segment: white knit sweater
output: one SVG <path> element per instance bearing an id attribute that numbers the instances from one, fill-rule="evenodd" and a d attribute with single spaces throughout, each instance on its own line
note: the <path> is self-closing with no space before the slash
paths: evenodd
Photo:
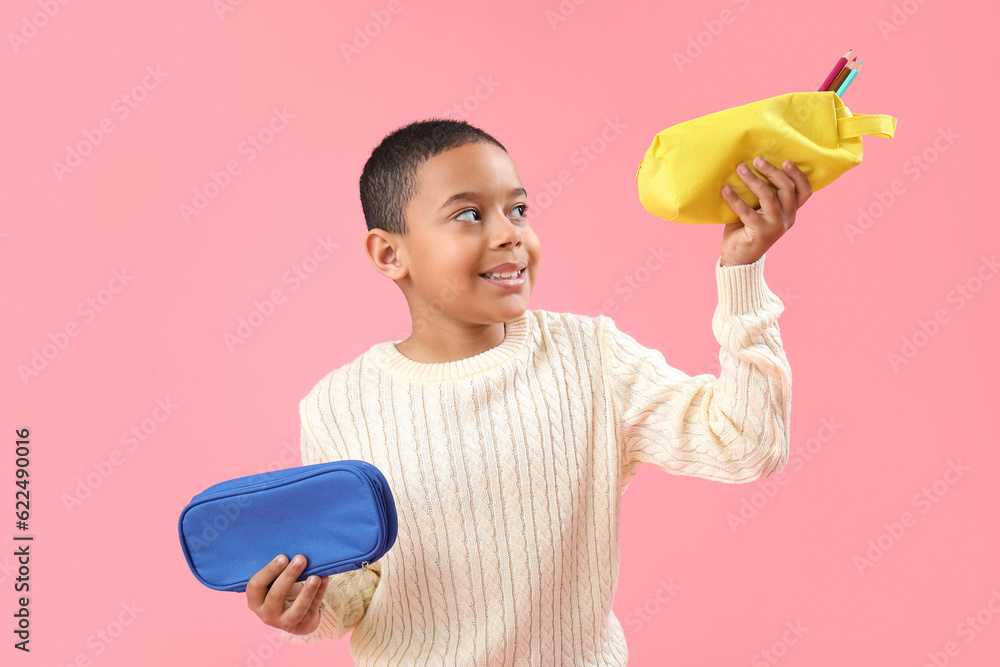
<path id="1" fill-rule="evenodd" d="M 420 363 L 403 356 L 391 342 L 378 343 L 350 363 L 324 376 L 300 403 L 302 464 L 360 458 L 377 466 L 388 480 L 397 506 L 398 536 L 392 548 L 369 568 L 333 575 L 323 602 L 319 628 L 307 635 L 282 634 L 290 641 L 307 643 L 351 633 L 350 652 L 357 665 L 626 665 L 627 651 L 623 629 L 611 609 L 618 576 L 620 496 L 641 462 L 669 472 L 730 483 L 749 482 L 782 469 L 787 461 L 790 426 L 791 375 L 776 321 L 785 306 L 764 284 L 763 257 L 751 264 L 716 268 L 719 301 L 711 325 L 720 346 L 720 378 L 707 374 L 690 377 L 667 364 L 661 352 L 642 346 L 609 318 L 531 310 L 505 324 L 505 339 L 497 346 L 473 357 L 445 363 Z"/>

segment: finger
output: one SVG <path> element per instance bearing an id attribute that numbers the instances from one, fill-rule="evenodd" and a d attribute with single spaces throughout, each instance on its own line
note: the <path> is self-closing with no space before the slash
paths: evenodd
<path id="1" fill-rule="evenodd" d="M 256 613 L 262 607 L 271 584 L 283 570 L 287 561 L 283 553 L 279 555 L 249 579 L 246 590 L 248 606 Z"/>
<path id="2" fill-rule="evenodd" d="M 813 192 L 812 187 L 807 177 L 796 164 L 790 161 L 786 161 L 787 165 L 783 170 L 795 184 L 797 199 L 797 208 L 802 206 L 809 198 Z"/>
<path id="3" fill-rule="evenodd" d="M 309 607 L 308 613 L 311 614 L 318 611 L 330 583 L 331 578 L 328 576 L 323 577 L 318 577 L 320 583 L 316 591 Z"/>
<path id="4" fill-rule="evenodd" d="M 762 180 L 744 163 L 740 163 L 737 168 L 737 174 L 747 185 L 750 189 L 758 198 L 761 212 L 764 214 L 765 219 L 761 221 L 780 219 L 781 215 L 780 207 L 781 203 L 771 186 Z"/>
<path id="5" fill-rule="evenodd" d="M 796 184 L 786 173 L 759 155 L 753 163 L 757 170 L 771 182 L 777 189 L 777 198 L 780 204 L 780 209 L 787 214 L 794 213 L 797 208 Z"/>
<path id="6" fill-rule="evenodd" d="M 321 578 L 314 575 L 309 577 L 303 582 L 303 586 L 288 609 L 282 615 L 282 623 L 285 627 L 294 628 L 300 624 L 307 614 L 316 610 L 322 597 L 318 594 L 321 587 Z"/>
<path id="7" fill-rule="evenodd" d="M 326 592 L 329 586 L 331 579 L 330 575 L 322 578 L 322 582 L 319 590 L 316 595 L 316 607 L 318 608 L 320 603 L 323 601 Z"/>
<path id="8" fill-rule="evenodd" d="M 292 559 L 272 584 L 262 606 L 263 612 L 272 620 L 278 619 L 285 610 L 286 599 L 291 589 L 298 577 L 306 567 L 306 558 L 300 554 Z"/>
<path id="9" fill-rule="evenodd" d="M 740 197 L 730 188 L 727 193 L 726 185 L 722 190 L 722 197 L 743 222 L 744 226 L 751 227 L 759 224 L 757 211 L 753 209 Z M 738 224 L 736 223 L 727 223 L 730 224 Z"/>

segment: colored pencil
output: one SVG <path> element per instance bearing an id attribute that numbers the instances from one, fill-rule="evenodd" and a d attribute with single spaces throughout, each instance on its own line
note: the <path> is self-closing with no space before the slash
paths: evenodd
<path id="1" fill-rule="evenodd" d="M 836 94 L 842 98 L 851 83 L 857 76 L 859 74 L 860 68 L 864 61 L 863 60 L 857 65 L 859 66 L 850 72 L 850 73 L 841 85 Z"/>
<path id="2" fill-rule="evenodd" d="M 853 64 L 857 57 L 857 55 L 849 61 L 847 66 L 844 67 L 827 90 L 830 91 L 836 91 L 853 68 Z"/>
<path id="3" fill-rule="evenodd" d="M 849 49 L 841 59 L 840 58 L 829 74 L 822 85 L 818 90 L 820 92 L 828 90 L 830 85 L 843 68 L 854 49 Z"/>

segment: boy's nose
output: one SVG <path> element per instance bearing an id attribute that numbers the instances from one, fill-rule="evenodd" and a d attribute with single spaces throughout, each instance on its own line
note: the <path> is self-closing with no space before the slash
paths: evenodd
<path id="1" fill-rule="evenodd" d="M 510 243 L 520 243 L 522 236 L 522 229 L 505 216 L 499 216 L 499 224 L 494 226 L 495 232 L 495 238 L 501 247 Z"/>

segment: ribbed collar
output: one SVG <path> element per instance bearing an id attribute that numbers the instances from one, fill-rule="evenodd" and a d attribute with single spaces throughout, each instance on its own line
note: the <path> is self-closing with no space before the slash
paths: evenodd
<path id="1" fill-rule="evenodd" d="M 455 361 L 434 363 L 419 362 L 408 358 L 396 349 L 395 344 L 402 341 L 389 341 L 377 344 L 370 348 L 368 355 L 371 361 L 394 377 L 407 381 L 427 383 L 452 381 L 467 378 L 496 367 L 515 356 L 525 347 L 531 332 L 529 310 L 526 310 L 522 315 L 505 323 L 505 336 L 499 345 L 474 356 Z"/>

